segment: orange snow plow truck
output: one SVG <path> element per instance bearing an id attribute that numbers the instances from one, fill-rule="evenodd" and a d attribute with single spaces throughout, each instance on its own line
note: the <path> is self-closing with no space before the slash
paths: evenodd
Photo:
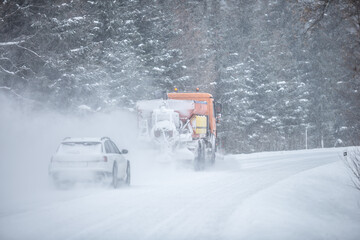
<path id="1" fill-rule="evenodd" d="M 169 99 L 180 100 L 194 100 L 194 109 L 187 109 L 187 111 L 179 111 L 180 119 L 185 123 L 188 119 L 195 124 L 191 124 L 193 127 L 193 139 L 199 139 L 201 138 L 209 140 L 211 138 L 216 138 L 216 128 L 215 103 L 213 98 L 211 94 L 207 93 L 198 93 L 200 92 L 192 93 L 180 93 L 176 92 L 172 93 L 168 93 L 167 95 Z"/>
<path id="2" fill-rule="evenodd" d="M 191 128 L 193 129 L 192 136 L 192 143 L 188 145 L 188 148 L 193 151 L 195 156 L 194 161 L 194 166 L 195 170 L 202 170 L 207 163 L 214 164 L 216 156 L 216 139 L 217 133 L 216 124 L 219 120 L 221 111 L 221 104 L 216 104 L 212 95 L 208 93 L 204 93 L 198 92 L 184 93 L 178 93 L 175 88 L 175 92 L 166 94 L 169 99 L 178 100 L 189 100 L 194 101 L 194 109 L 188 109 L 188 111 L 179 111 L 180 118 L 183 124 L 190 123 Z"/>
<path id="3" fill-rule="evenodd" d="M 217 132 L 216 125 L 221 115 L 221 104 L 216 104 L 211 94 L 198 92 L 193 92 L 179 93 L 175 88 L 175 92 L 167 93 L 164 99 L 141 101 L 137 105 L 138 110 L 139 122 L 146 121 L 146 129 L 154 129 L 149 131 L 154 140 L 159 136 L 170 139 L 166 142 L 172 142 L 175 150 L 186 149 L 191 152 L 194 169 L 197 171 L 202 170 L 208 165 L 214 164 L 216 156 L 216 140 Z M 172 129 L 176 129 L 175 133 L 169 131 L 170 127 L 162 130 L 157 126 L 164 126 L 164 121 L 157 123 L 156 119 L 171 119 L 166 122 L 174 122 Z M 167 117 L 163 117 L 166 112 L 175 113 Z M 158 114 L 162 113 L 161 118 Z M 161 130 L 161 134 L 157 132 Z"/>

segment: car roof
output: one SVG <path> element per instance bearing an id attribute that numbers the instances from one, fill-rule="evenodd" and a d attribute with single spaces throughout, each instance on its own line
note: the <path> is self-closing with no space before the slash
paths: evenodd
<path id="1" fill-rule="evenodd" d="M 64 138 L 62 142 L 100 142 L 106 139 L 110 140 L 109 138 L 105 137 L 74 137 L 76 138 L 72 137 L 67 137 L 65 138 Z"/>

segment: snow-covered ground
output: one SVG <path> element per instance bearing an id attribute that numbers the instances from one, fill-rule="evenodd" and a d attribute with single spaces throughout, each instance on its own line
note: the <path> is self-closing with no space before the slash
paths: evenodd
<path id="1" fill-rule="evenodd" d="M 194 172 L 190 166 L 156 161 L 160 158 L 152 151 L 145 151 L 135 140 L 132 127 L 128 125 L 137 121 L 123 113 L 99 114 L 73 117 L 46 112 L 32 113 L 21 109 L 15 110 L 9 105 L 0 105 L 0 239 L 8 240 L 15 239 L 143 239 L 341 239 L 360 239 L 360 191 L 354 189 L 348 172 L 342 161 L 342 149 L 322 149 L 282 152 L 270 152 L 227 156 L 222 160 L 217 161 L 215 166 L 203 172 Z M 132 165 L 132 185 L 115 190 L 107 186 L 97 185 L 78 185 L 66 190 L 55 190 L 48 182 L 47 169 L 50 158 L 62 138 L 67 136 L 109 136 L 122 148 L 127 148 L 131 151 L 128 156 Z"/>
<path id="2" fill-rule="evenodd" d="M 133 186 L 115 190 L 105 186 L 79 186 L 66 190 L 56 190 L 49 187 L 35 192 L 24 199 L 16 199 L 17 204 L 7 204 L 7 196 L 2 195 L 0 218 L 0 239 L 360 239 L 360 192 L 353 188 L 348 173 L 341 160 L 341 149 L 318 149 L 305 151 L 275 152 L 226 156 L 224 160 L 217 162 L 213 168 L 203 172 L 195 172 L 188 168 L 152 163 L 151 152 L 146 153 L 147 158 L 133 159 Z"/>

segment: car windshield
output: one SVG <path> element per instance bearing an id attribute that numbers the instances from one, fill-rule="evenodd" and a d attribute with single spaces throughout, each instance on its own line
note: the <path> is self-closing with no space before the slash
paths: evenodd
<path id="1" fill-rule="evenodd" d="M 100 153 L 102 151 L 101 144 L 100 142 L 64 142 L 66 143 L 61 143 L 61 144 L 58 150 L 59 153 L 78 154 Z"/>

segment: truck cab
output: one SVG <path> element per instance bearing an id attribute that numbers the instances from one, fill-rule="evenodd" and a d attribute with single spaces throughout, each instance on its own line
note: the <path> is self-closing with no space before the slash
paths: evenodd
<path id="1" fill-rule="evenodd" d="M 216 124 L 215 107 L 215 103 L 212 95 L 208 93 L 202 93 L 198 92 L 192 93 L 181 93 L 175 92 L 173 93 L 168 93 L 168 97 L 169 99 L 180 100 L 193 100 L 195 103 L 195 108 L 193 114 L 196 116 L 204 116 L 207 118 L 206 121 L 206 129 L 207 127 L 206 135 L 214 135 L 216 138 Z M 185 116 L 180 116 L 180 118 L 183 118 L 187 116 Z M 196 132 L 194 135 L 195 139 L 196 137 Z"/>

